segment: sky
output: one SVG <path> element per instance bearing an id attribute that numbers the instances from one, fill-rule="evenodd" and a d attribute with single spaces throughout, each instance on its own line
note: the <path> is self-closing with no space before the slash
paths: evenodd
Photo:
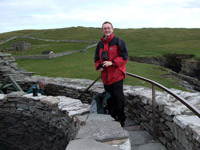
<path id="1" fill-rule="evenodd" d="M 0 33 L 8 32 L 17 30 L 32 29 L 50 29 L 72 27 L 82 26 L 87 27 L 100 27 L 104 21 L 109 21 L 113 23 L 114 28 L 164 28 L 168 27 L 171 28 L 200 28 L 200 0 L 0 0 Z"/>

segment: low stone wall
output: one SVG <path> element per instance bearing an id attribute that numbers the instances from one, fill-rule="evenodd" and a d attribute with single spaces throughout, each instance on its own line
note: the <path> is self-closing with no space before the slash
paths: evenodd
<path id="1" fill-rule="evenodd" d="M 160 141 L 170 150 L 200 150 L 200 119 L 196 116 L 189 110 L 183 105 L 167 93 L 163 92 L 156 91 L 157 112 L 156 115 L 156 124 L 157 128 L 156 129 L 157 135 Z M 126 111 L 126 115 L 132 119 L 139 124 L 144 129 L 153 134 L 152 104 L 152 94 L 150 89 L 143 87 L 139 87 L 137 88 L 131 88 L 125 89 L 126 98 L 127 100 Z M 200 103 L 199 99 L 200 97 L 200 93 L 193 93 L 185 92 L 178 90 L 172 89 L 173 92 L 182 97 L 200 109 Z"/>
<path id="2" fill-rule="evenodd" d="M 51 54 L 35 55 L 24 55 L 14 56 L 14 58 L 19 59 L 51 59 L 63 56 L 70 55 L 76 53 L 84 52 L 88 50 L 89 48 L 96 47 L 97 44 L 96 43 L 91 45 L 90 45 L 84 49 L 78 50 L 68 51 L 60 53 Z"/>
<path id="3" fill-rule="evenodd" d="M 3 115 L 16 114 L 20 114 L 24 116 L 27 116 L 35 118 L 51 126 L 56 128 L 64 134 L 67 139 L 64 140 L 70 141 L 70 140 L 74 139 L 77 133 L 79 128 L 79 124 L 77 120 L 77 119 L 72 117 L 75 114 L 79 114 L 79 112 L 74 113 L 70 112 L 70 114 L 65 111 L 63 111 L 63 106 L 60 104 L 58 107 L 58 102 L 62 103 L 64 101 L 69 99 L 65 97 L 57 97 L 43 96 L 33 97 L 32 94 L 27 94 L 23 92 L 14 92 L 7 95 L 1 94 L 0 95 L 0 114 Z"/>
<path id="4" fill-rule="evenodd" d="M 198 150 L 200 147 L 200 119 L 196 116 L 189 110 L 183 105 L 171 96 L 164 92 L 156 91 L 157 111 L 157 132 L 159 140 L 170 150 L 179 150 L 177 149 L 186 150 Z M 124 86 L 124 91 L 126 98 L 126 116 L 133 120 L 143 128 L 151 133 L 153 132 L 152 109 L 152 90 L 144 87 L 140 87 Z M 63 95 L 76 98 L 94 81 L 83 79 L 77 79 L 55 78 L 45 78 L 47 85 L 46 85 L 48 93 L 52 93 L 55 95 Z M 200 93 L 196 92 L 195 93 L 185 92 L 178 90 L 172 89 L 173 92 L 182 97 L 195 106 L 200 109 L 200 104 L 199 100 L 200 96 Z M 103 91 L 103 86 L 101 82 L 98 82 L 87 92 L 82 96 L 81 100 L 87 103 L 91 102 L 93 98 L 93 95 Z M 40 77 L 35 76 L 35 77 L 25 79 L 26 87 L 35 81 Z"/>
<path id="5" fill-rule="evenodd" d="M 127 131 L 123 130 L 119 122 L 115 122 L 113 118 L 108 115 L 102 115 L 96 114 L 90 115 L 89 112 L 90 105 L 84 104 L 79 100 L 70 98 L 63 96 L 43 96 L 41 95 L 33 97 L 33 94 L 27 94 L 23 92 L 13 92 L 6 95 L 0 93 L 0 116 L 5 116 L 11 114 L 22 114 L 23 116 L 27 116 L 35 118 L 42 121 L 52 127 L 55 127 L 65 135 L 65 139 L 67 142 L 71 141 L 69 145 L 65 150 L 77 150 L 77 144 L 79 148 L 84 147 L 89 150 L 95 148 L 96 150 L 102 150 L 102 147 L 108 150 L 130 150 L 131 147 Z M 59 145 L 59 141 L 53 141 L 48 149 L 50 150 L 59 149 Z M 13 143 L 15 146 L 20 147 L 18 144 Z M 100 149 L 94 147 L 99 146 L 100 144 Z M 86 144 L 89 140 L 90 145 Z M 79 145 L 80 141 L 83 145 Z M 57 143 L 58 145 L 53 145 Z M 74 141 L 72 140 L 77 139 Z M 38 145 L 37 143 L 34 144 Z"/>
<path id="6" fill-rule="evenodd" d="M 25 77 L 29 76 L 33 74 L 32 72 L 27 72 L 23 69 L 18 67 L 15 61 L 15 58 L 10 55 L 12 54 L 1 53 L 0 51 L 0 83 L 2 83 L 7 76 L 12 75 L 10 76 L 14 77 L 14 79 L 18 81 L 18 80 L 22 80 Z"/>
<path id="7" fill-rule="evenodd" d="M 157 131 L 159 139 L 170 150 L 179 150 L 177 149 L 185 150 L 200 150 L 200 119 L 196 116 L 183 105 L 168 94 L 163 92 L 156 91 L 157 111 Z M 126 109 L 126 115 L 133 120 L 139 124 L 145 129 L 151 132 L 153 128 L 152 123 L 152 112 L 151 107 L 152 100 L 151 95 L 151 89 L 140 87 L 124 86 L 124 90 L 127 102 Z M 78 98 L 80 95 L 93 81 L 84 79 L 53 78 L 52 78 L 44 77 L 46 81 L 46 95 L 60 96 L 60 95 L 69 97 L 74 98 Z M 16 63 L 14 63 L 14 59 L 8 54 L 0 53 L 0 82 L 6 75 L 12 74 L 17 81 L 23 89 L 25 91 L 41 77 L 35 76 L 31 77 L 27 76 L 27 73 L 17 67 Z M 200 93 L 198 92 L 191 93 L 178 90 L 172 89 L 173 92 L 186 99 L 190 103 L 194 105 L 200 110 Z M 89 103 L 93 100 L 93 95 L 103 91 L 103 87 L 102 83 L 98 82 L 87 92 L 81 97 L 82 102 Z M 16 101 L 11 106 L 7 107 L 7 111 L 14 109 L 15 111 Z"/>
<path id="8" fill-rule="evenodd" d="M 6 43 L 10 41 L 18 38 L 27 39 L 32 39 L 44 41 L 50 42 L 48 41 L 53 42 L 65 42 L 80 43 L 96 43 L 96 41 L 90 41 L 76 40 L 58 40 L 48 39 L 44 39 L 36 37 L 31 37 L 30 35 L 34 35 L 35 34 L 29 34 L 29 35 L 21 36 L 14 36 L 6 40 L 2 41 L 0 41 L 0 45 Z M 37 34 L 41 34 L 39 33 L 34 33 Z"/>

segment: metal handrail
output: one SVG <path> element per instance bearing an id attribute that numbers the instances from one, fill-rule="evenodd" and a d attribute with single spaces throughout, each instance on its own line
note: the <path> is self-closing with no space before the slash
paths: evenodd
<path id="1" fill-rule="evenodd" d="M 156 114 L 156 101 L 155 86 L 159 87 L 160 88 L 168 93 L 174 97 L 183 104 L 189 109 L 196 115 L 200 118 L 200 110 L 195 107 L 186 101 L 186 100 L 179 96 L 174 93 L 170 90 L 164 86 L 156 82 L 146 78 L 133 74 L 126 72 L 127 75 L 133 77 L 147 82 L 152 84 L 152 103 L 153 119 L 153 129 L 154 127 L 153 134 L 153 135 L 156 139 L 157 134 L 156 131 L 157 133 L 156 117 L 155 118 Z"/>
<path id="2" fill-rule="evenodd" d="M 156 115 L 156 97 L 155 86 L 159 87 L 160 88 L 168 93 L 174 97 L 188 108 L 196 115 L 200 118 L 200 110 L 195 107 L 186 101 L 186 100 L 179 96 L 174 93 L 170 90 L 164 86 L 154 81 L 137 75 L 126 72 L 127 75 L 133 77 L 147 82 L 152 84 L 152 104 L 153 120 L 153 135 L 155 139 L 157 136 L 157 132 Z M 89 90 L 100 78 L 100 75 L 82 94 L 78 97 L 81 98 L 83 94 Z"/>

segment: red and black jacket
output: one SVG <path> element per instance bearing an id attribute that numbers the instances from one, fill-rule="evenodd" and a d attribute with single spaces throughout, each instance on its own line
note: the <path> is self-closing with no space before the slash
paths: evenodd
<path id="1" fill-rule="evenodd" d="M 96 50 L 94 59 L 95 63 L 95 65 L 96 69 L 98 65 L 103 62 L 101 54 L 103 51 L 107 51 L 109 58 L 108 62 L 109 61 L 113 61 L 113 65 L 106 68 L 107 67 L 102 68 L 105 69 L 101 72 L 101 76 L 104 85 L 109 85 L 121 80 L 125 78 L 126 76 L 126 69 L 125 64 L 127 63 L 128 59 L 128 51 L 126 47 L 126 45 L 124 41 L 118 37 L 114 36 L 114 34 L 110 35 L 112 36 L 107 37 L 107 39 L 101 38 L 101 40 L 98 44 Z"/>

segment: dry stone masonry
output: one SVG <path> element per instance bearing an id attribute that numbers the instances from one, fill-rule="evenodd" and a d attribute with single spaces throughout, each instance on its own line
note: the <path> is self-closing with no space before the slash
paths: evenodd
<path id="1" fill-rule="evenodd" d="M 101 145 L 109 150 L 113 149 L 119 150 L 117 149 L 126 150 L 130 150 L 130 143 L 127 131 L 123 130 L 120 123 L 114 121 L 113 118 L 108 115 L 99 115 L 97 114 L 93 115 L 89 115 L 89 111 L 90 105 L 84 104 L 79 100 L 63 96 L 44 96 L 40 95 L 35 97 L 31 94 L 27 94 L 23 92 L 13 92 L 6 95 L 0 93 L 0 116 L 11 114 L 22 114 L 26 116 L 32 117 L 42 121 L 52 127 L 54 127 L 65 135 L 65 139 L 68 142 L 76 139 L 74 143 L 74 141 L 69 143 L 69 149 L 67 146 L 66 150 L 76 150 L 76 148 L 71 148 L 75 143 L 76 147 L 78 142 L 82 141 L 83 143 L 88 141 L 86 139 L 91 139 L 94 143 L 93 147 L 96 147 L 96 145 Z M 89 147 L 86 149 L 90 150 L 91 148 L 85 143 L 84 146 Z M 48 148 L 53 150 L 53 148 Z"/>
<path id="2" fill-rule="evenodd" d="M 96 145 L 97 149 L 101 147 L 105 147 L 105 149 L 130 149 L 130 144 L 128 135 L 125 131 L 121 129 L 119 124 L 108 117 L 90 115 L 88 114 L 89 106 L 95 94 L 103 91 L 103 86 L 101 82 L 96 83 L 92 88 L 81 97 L 81 102 L 77 97 L 94 81 L 83 79 L 55 78 L 45 77 L 46 83 L 46 90 L 47 96 L 32 97 L 32 94 L 28 95 L 24 93 L 11 93 L 7 95 L 0 95 L 0 110 L 6 112 L 20 112 L 27 115 L 33 115 L 38 117 L 52 125 L 63 130 L 66 134 L 71 135 L 69 138 L 70 142 L 66 150 L 77 150 L 76 144 L 84 144 L 83 149 L 89 149 L 87 145 L 92 148 L 92 146 Z M 170 150 L 200 150 L 200 119 L 196 116 L 187 108 L 170 95 L 164 92 L 156 91 L 156 100 L 157 104 L 156 119 L 158 139 Z M 148 88 L 139 86 L 124 86 L 124 90 L 126 98 L 126 116 L 138 124 L 144 129 L 151 133 L 153 132 L 152 109 L 152 90 Z M 172 91 L 200 109 L 200 92 L 186 92 L 174 89 L 170 89 Z M 4 78 L 4 73 L 9 74 L 14 72 L 11 71 L 21 72 L 14 69 L 11 64 L 15 61 L 9 61 L 10 56 L 1 53 L 0 61 L 2 65 L 0 67 L 0 76 Z M 19 78 L 15 77 L 25 92 L 33 83 L 35 83 L 40 76 L 28 76 L 22 72 L 24 78 Z M 110 136 L 107 132 L 108 129 L 94 128 L 103 125 L 107 127 L 113 127 L 115 129 Z M 114 147 L 109 145 L 117 145 Z M 71 107 L 67 107 L 68 104 Z M 98 131 L 96 133 L 92 131 Z"/>

